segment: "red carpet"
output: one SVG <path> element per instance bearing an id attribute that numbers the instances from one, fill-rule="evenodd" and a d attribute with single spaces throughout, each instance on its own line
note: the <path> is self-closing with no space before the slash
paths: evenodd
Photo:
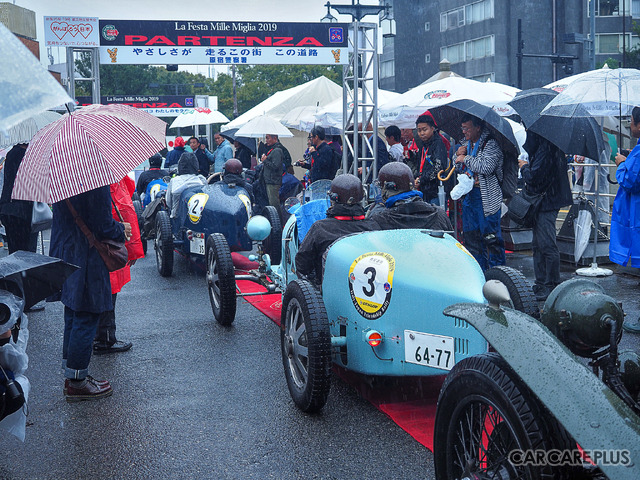
<path id="1" fill-rule="evenodd" d="M 381 411 L 387 415 L 399 426 L 420 443 L 429 449 L 433 451 L 433 431 L 437 398 L 445 376 L 430 377 L 386 378 L 372 382 L 369 378 L 334 365 L 334 372 L 342 379 L 358 391 L 360 395 Z M 280 326 L 281 294 L 266 294 L 257 296 L 245 297 L 245 300 Z M 241 254 L 231 253 L 237 273 L 242 273 L 258 267 L 256 262 L 251 262 Z M 237 282 L 237 289 L 243 293 L 265 291 L 263 287 L 251 281 L 241 280 Z"/>

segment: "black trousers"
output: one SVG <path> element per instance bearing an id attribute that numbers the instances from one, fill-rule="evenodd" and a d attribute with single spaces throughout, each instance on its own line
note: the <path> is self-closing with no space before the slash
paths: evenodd
<path id="1" fill-rule="evenodd" d="M 103 312 L 100 316 L 97 330 L 95 340 L 99 343 L 111 346 L 117 341 L 116 336 L 115 309 L 117 294 L 112 294 L 113 309 L 110 311 Z"/>
<path id="2" fill-rule="evenodd" d="M 20 217 L 9 215 L 1 215 L 0 219 L 5 227 L 6 235 L 8 244 L 9 254 L 11 254 L 19 250 L 24 250 L 36 253 L 37 243 L 37 233 L 31 233 L 31 219 L 27 220 Z"/>
<path id="3" fill-rule="evenodd" d="M 533 258 L 535 281 L 534 290 L 536 294 L 548 295 L 560 282 L 560 256 L 556 241 L 556 219 L 558 214 L 558 210 L 538 212 L 532 230 L 533 235 L 532 242 Z"/>

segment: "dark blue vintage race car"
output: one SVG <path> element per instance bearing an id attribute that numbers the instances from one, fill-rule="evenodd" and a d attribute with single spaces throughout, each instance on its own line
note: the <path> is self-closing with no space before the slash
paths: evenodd
<path id="1" fill-rule="evenodd" d="M 174 250 L 195 261 L 204 261 L 208 245 L 212 242 L 212 234 L 218 234 L 218 238 L 222 238 L 229 252 L 234 251 L 252 250 L 252 241 L 246 233 L 246 225 L 252 214 L 252 204 L 250 195 L 244 188 L 220 181 L 206 186 L 189 188 L 181 192 L 176 218 L 170 218 L 170 212 L 166 209 L 157 212 L 155 223 L 155 240 L 154 245 L 158 270 L 161 276 L 171 276 L 173 269 L 173 256 Z M 263 212 L 277 232 L 280 227 L 279 216 L 274 208 L 268 207 Z M 273 244 L 276 250 L 279 251 L 279 237 L 278 242 Z"/>

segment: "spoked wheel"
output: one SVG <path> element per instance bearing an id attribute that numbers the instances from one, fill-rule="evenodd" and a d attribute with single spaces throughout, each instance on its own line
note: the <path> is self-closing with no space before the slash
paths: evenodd
<path id="1" fill-rule="evenodd" d="M 531 285 L 523 274 L 519 271 L 513 268 L 505 266 L 496 266 L 489 269 L 485 272 L 485 280 L 498 280 L 504 284 L 507 288 L 511 299 L 511 307 L 532 317 L 538 319 L 540 318 L 540 312 L 536 298 Z"/>
<path id="2" fill-rule="evenodd" d="M 272 264 L 275 265 L 280 264 L 281 260 L 281 250 L 282 228 L 279 214 L 275 207 L 271 206 L 266 206 L 262 213 L 269 221 L 271 225 L 271 233 L 263 243 L 265 253 L 269 254 Z"/>
<path id="3" fill-rule="evenodd" d="M 281 326 L 281 349 L 285 375 L 291 396 L 297 407 L 304 412 L 311 413 L 319 411 L 325 404 L 330 390 L 331 374 L 331 343 L 329 325 L 321 295 L 309 282 L 302 280 L 295 280 L 288 285 L 283 300 Z"/>
<path id="4" fill-rule="evenodd" d="M 166 211 L 158 211 L 156 218 L 156 236 L 154 246 L 155 246 L 156 254 L 157 269 L 161 276 L 166 277 L 171 276 L 173 268 L 173 238 L 169 216 Z"/>
<path id="5" fill-rule="evenodd" d="M 212 233 L 207 240 L 206 248 L 207 270 L 206 276 L 211 306 L 215 318 L 218 323 L 225 326 L 231 325 L 235 318 L 236 310 L 236 288 L 234 267 L 228 244 L 224 236 L 218 233 Z"/>
<path id="6" fill-rule="evenodd" d="M 530 465 L 521 465 L 523 457 L 513 451 L 532 450 L 570 449 L 576 447 L 559 424 L 544 408 L 535 396 L 499 355 L 489 353 L 465 359 L 458 363 L 449 374 L 441 390 L 436 413 L 434 437 L 434 449 L 436 477 L 440 479 L 454 479 L 467 478 L 512 480 L 519 479 L 556 479 L 567 478 L 568 473 L 558 467 Z"/>
<path id="7" fill-rule="evenodd" d="M 146 257 L 147 249 L 147 238 L 143 236 L 143 220 L 142 216 L 143 208 L 141 202 L 138 200 L 133 200 L 133 206 L 136 213 L 137 218 L 139 227 L 141 234 L 141 240 L 143 251 Z"/>

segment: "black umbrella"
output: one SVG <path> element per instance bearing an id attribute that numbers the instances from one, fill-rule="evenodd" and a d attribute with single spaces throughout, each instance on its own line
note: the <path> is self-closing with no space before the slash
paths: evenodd
<path id="1" fill-rule="evenodd" d="M 255 154 L 256 150 L 256 142 L 254 138 L 244 137 L 241 136 L 236 138 L 235 134 L 239 129 L 231 129 L 224 132 L 220 132 L 220 135 L 224 138 L 228 139 L 232 142 L 237 141 L 244 146 L 248 148 L 251 152 Z"/>
<path id="2" fill-rule="evenodd" d="M 555 145 L 563 152 L 567 154 L 582 155 L 595 160 L 599 162 L 602 153 L 605 149 L 602 130 L 595 119 L 586 112 L 583 107 L 578 106 L 575 117 L 562 117 L 539 114 L 558 93 L 552 90 L 543 88 L 536 88 L 519 92 L 509 103 L 518 113 L 527 129 L 539 135 Z"/>
<path id="3" fill-rule="evenodd" d="M 8 287 L 2 284 L 4 279 L 22 286 L 25 300 L 25 309 L 28 309 L 40 301 L 60 291 L 65 281 L 78 267 L 67 263 L 57 258 L 37 254 L 25 251 L 18 251 L 0 260 L 0 289 Z"/>
<path id="4" fill-rule="evenodd" d="M 439 129 L 450 135 L 457 140 L 463 139 L 464 135 L 461 128 L 462 118 L 468 114 L 472 115 L 484 121 L 486 127 L 499 144 L 502 151 L 511 153 L 513 158 L 517 158 L 519 152 L 519 148 L 512 129 L 508 122 L 491 108 L 468 99 L 461 99 L 450 103 L 429 109 Z"/>

